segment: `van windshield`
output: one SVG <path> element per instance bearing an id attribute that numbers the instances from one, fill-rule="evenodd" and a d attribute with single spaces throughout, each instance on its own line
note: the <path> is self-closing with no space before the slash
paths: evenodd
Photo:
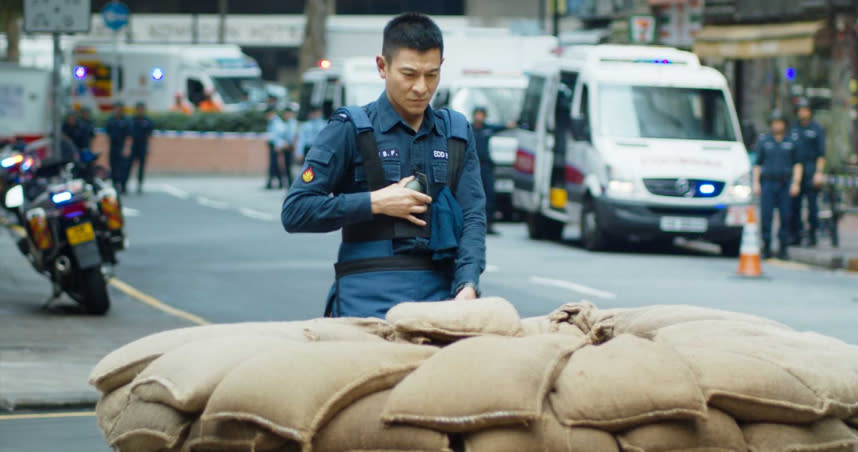
<path id="1" fill-rule="evenodd" d="M 505 124 L 517 120 L 522 107 L 525 88 L 495 87 L 471 87 L 458 90 L 452 97 L 449 103 L 451 108 L 464 114 L 471 121 L 473 109 L 478 106 L 486 108 L 486 121 L 495 124 Z"/>
<path id="2" fill-rule="evenodd" d="M 598 129 L 603 136 L 629 138 L 692 139 L 693 140 L 736 141 L 737 137 L 724 92 L 718 89 L 687 88 L 623 85 L 608 84 L 599 86 L 599 122 Z"/>
<path id="3" fill-rule="evenodd" d="M 212 77 L 213 84 L 220 95 L 225 104 L 235 104 L 242 101 L 242 95 L 246 93 L 250 95 L 251 91 L 260 90 L 264 91 L 264 85 L 260 77 Z"/>

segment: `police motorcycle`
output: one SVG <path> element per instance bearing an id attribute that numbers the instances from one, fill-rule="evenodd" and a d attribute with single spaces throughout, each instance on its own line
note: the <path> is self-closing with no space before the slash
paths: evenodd
<path id="1" fill-rule="evenodd" d="M 90 154 L 88 161 L 71 161 L 64 159 L 47 159 L 41 161 L 24 173 L 20 184 L 10 189 L 5 198 L 6 209 L 19 209 L 19 215 L 27 235 L 18 242 L 19 248 L 37 271 L 49 277 L 53 285 L 53 295 L 48 304 L 65 292 L 91 314 L 104 315 L 110 307 L 106 274 L 112 273 L 113 266 L 117 264 L 116 253 L 124 248 L 124 220 L 118 195 L 115 189 L 99 177 L 99 169 L 95 164 L 96 155 Z"/>
<path id="2" fill-rule="evenodd" d="M 33 157 L 27 155 L 23 147 L 9 141 L 0 143 L 0 201 L 4 200 L 9 191 L 20 184 L 22 174 L 33 166 L 34 162 Z M 10 208 L 6 207 L 5 203 L 0 203 L 8 211 L 18 217 L 19 212 L 17 208 Z"/>

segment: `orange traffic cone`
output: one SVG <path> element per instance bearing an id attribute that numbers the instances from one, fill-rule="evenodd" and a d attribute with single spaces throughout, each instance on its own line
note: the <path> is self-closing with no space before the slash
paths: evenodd
<path id="1" fill-rule="evenodd" d="M 738 275 L 745 277 L 762 277 L 760 249 L 758 237 L 759 233 L 759 229 L 755 217 L 755 211 L 752 205 L 748 208 L 741 241 L 739 262 Z"/>

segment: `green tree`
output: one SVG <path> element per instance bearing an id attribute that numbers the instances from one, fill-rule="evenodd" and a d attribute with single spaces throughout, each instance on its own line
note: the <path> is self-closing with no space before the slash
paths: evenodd
<path id="1" fill-rule="evenodd" d="M 20 25 L 20 20 L 23 10 L 23 0 L 3 0 L 0 4 L 0 21 L 3 25 L 6 36 L 7 43 L 6 56 L 6 61 L 18 63 L 20 57 L 20 51 L 19 47 L 21 34 Z"/>

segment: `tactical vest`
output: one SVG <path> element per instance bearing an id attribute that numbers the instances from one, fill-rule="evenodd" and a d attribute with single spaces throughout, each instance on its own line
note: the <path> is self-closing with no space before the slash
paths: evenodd
<path id="1" fill-rule="evenodd" d="M 414 224 L 407 220 L 378 214 L 371 220 L 344 226 L 342 230 L 342 241 L 347 242 L 361 242 L 422 237 L 426 238 L 430 236 L 431 224 L 429 224 L 432 214 L 428 210 L 424 217 L 428 224 L 424 228 Z M 373 126 L 364 108 L 359 106 L 342 107 L 334 114 L 345 114 L 356 128 L 358 147 L 362 157 L 368 185 L 370 191 L 378 190 L 388 185 L 381 160 Z M 468 122 L 463 116 L 451 114 L 449 110 L 445 108 L 439 110 L 446 126 L 447 152 L 447 172 L 445 184 L 454 195 L 463 169 L 468 135 Z"/>

